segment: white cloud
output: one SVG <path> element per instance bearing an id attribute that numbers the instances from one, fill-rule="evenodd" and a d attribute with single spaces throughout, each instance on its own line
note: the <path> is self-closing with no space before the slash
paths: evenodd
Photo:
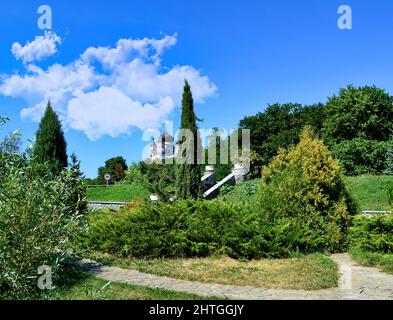
<path id="1" fill-rule="evenodd" d="M 136 57 L 141 57 L 147 59 L 149 59 L 157 64 L 161 63 L 160 57 L 164 52 L 167 49 L 173 46 L 177 43 L 177 34 L 173 36 L 166 36 L 161 40 L 145 38 L 143 39 L 123 39 L 119 40 L 115 48 L 105 47 L 90 47 L 81 56 L 82 61 L 87 62 L 91 62 L 95 60 L 101 63 L 104 67 L 112 69 L 119 64 L 127 62 Z"/>
<path id="2" fill-rule="evenodd" d="M 92 47 L 85 50 L 78 59 L 66 65 L 54 64 L 50 66 L 45 70 L 33 64 L 26 65 L 26 70 L 23 74 L 3 75 L 0 82 L 0 94 L 7 96 L 24 98 L 29 106 L 23 109 L 20 116 L 38 122 L 49 99 L 66 125 L 73 129 L 83 131 L 92 140 L 97 139 L 104 135 L 109 135 L 113 137 L 129 133 L 132 127 L 142 129 L 158 127 L 171 115 L 175 105 L 180 105 L 184 80 L 188 80 L 192 88 L 195 102 L 203 103 L 206 98 L 216 95 L 217 89 L 207 76 L 202 76 L 200 71 L 191 66 L 175 66 L 169 69 L 162 66 L 162 56 L 166 50 L 175 45 L 177 41 L 177 36 L 166 36 L 161 39 L 122 39 L 118 41 L 115 47 Z"/>
<path id="3" fill-rule="evenodd" d="M 83 93 L 69 102 L 68 107 L 68 122 L 72 128 L 86 132 L 88 136 L 91 140 L 95 140 L 105 134 L 115 137 L 123 133 L 128 133 L 131 127 L 136 127 L 143 130 L 160 126 L 163 116 L 164 118 L 173 111 L 174 105 L 173 101 L 170 97 L 162 98 L 155 104 L 143 104 L 139 101 L 135 101 L 127 96 L 122 92 L 113 88 L 101 87 L 96 91 L 87 93 Z"/>
<path id="4" fill-rule="evenodd" d="M 57 35 L 51 31 L 47 31 L 43 36 L 36 36 L 32 42 L 27 42 L 23 47 L 19 42 L 15 42 L 12 46 L 12 52 L 16 58 L 16 59 L 21 60 L 25 63 L 28 63 L 36 61 L 40 61 L 50 56 L 54 55 L 57 51 L 57 44 L 61 44 L 61 38 Z"/>

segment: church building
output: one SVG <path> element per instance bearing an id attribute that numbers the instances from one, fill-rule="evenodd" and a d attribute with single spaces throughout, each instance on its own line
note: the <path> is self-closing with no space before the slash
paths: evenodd
<path id="1" fill-rule="evenodd" d="M 163 133 L 165 134 L 161 134 L 157 141 L 157 142 L 153 139 L 151 144 L 150 145 L 150 159 L 155 160 L 163 160 L 174 156 L 175 152 L 174 137 L 167 132 Z"/>

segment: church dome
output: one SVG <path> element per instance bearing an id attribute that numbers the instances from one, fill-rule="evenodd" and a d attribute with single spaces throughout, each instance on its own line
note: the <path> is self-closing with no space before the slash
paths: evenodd
<path id="1" fill-rule="evenodd" d="M 167 132 L 166 132 L 160 136 L 158 140 L 159 142 L 172 143 L 174 142 L 174 137 Z"/>

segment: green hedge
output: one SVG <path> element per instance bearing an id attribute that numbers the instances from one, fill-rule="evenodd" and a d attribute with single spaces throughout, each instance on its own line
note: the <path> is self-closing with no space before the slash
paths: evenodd
<path id="1" fill-rule="evenodd" d="M 233 224 L 244 214 L 244 208 L 237 207 L 218 201 L 181 201 L 174 204 L 161 203 L 157 204 L 146 203 L 137 209 L 120 211 L 115 213 L 99 213 L 90 215 L 90 235 L 85 239 L 85 243 L 93 250 L 98 250 L 123 256 L 129 256 L 147 258 L 206 256 L 218 252 L 226 252 L 228 240 L 231 236 Z"/>
<path id="2" fill-rule="evenodd" d="M 180 201 L 173 204 L 160 203 L 156 204 L 147 203 L 136 209 L 124 209 L 118 212 L 107 212 L 95 213 L 90 216 L 90 235 L 84 239 L 84 244 L 90 249 L 112 254 L 123 257 L 146 258 L 155 258 L 200 257 L 215 254 L 227 254 L 234 258 L 286 257 L 299 252 L 307 253 L 336 250 L 342 245 L 342 236 L 338 227 L 334 224 L 328 224 L 323 218 L 303 222 L 299 219 L 287 218 L 272 220 L 260 215 L 250 207 L 233 205 L 219 200 L 211 201 Z"/>

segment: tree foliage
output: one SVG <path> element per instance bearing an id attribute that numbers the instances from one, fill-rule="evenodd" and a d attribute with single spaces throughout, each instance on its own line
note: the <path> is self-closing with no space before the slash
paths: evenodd
<path id="1" fill-rule="evenodd" d="M 113 158 L 108 159 L 105 163 L 105 166 L 99 168 L 98 171 L 98 175 L 97 179 L 98 183 L 102 184 L 105 183 L 104 176 L 108 172 L 111 176 L 111 183 L 119 182 L 121 181 L 125 178 L 128 167 L 125 159 L 122 156 L 118 156 Z"/>
<path id="2" fill-rule="evenodd" d="M 67 150 L 67 146 L 61 123 L 49 102 L 36 134 L 36 138 L 33 149 L 33 155 L 38 163 L 47 163 L 50 171 L 54 174 L 59 174 L 62 170 L 68 166 Z"/>
<path id="3" fill-rule="evenodd" d="M 172 197 L 173 197 L 176 190 L 175 186 L 176 182 L 176 170 L 174 165 L 166 165 L 161 163 L 157 163 L 153 161 L 148 163 L 145 162 L 141 162 L 141 172 L 144 178 L 147 187 L 150 192 L 158 196 L 160 200 L 166 202 Z"/>
<path id="4" fill-rule="evenodd" d="M 15 131 L 5 136 L 5 137 L 2 142 L 1 140 L 0 143 L 0 154 L 10 154 L 19 152 L 19 151 L 21 144 L 21 134 L 20 130 L 15 130 Z M 0 116 L 0 129 L 9 119 L 6 117 Z"/>
<path id="5" fill-rule="evenodd" d="M 388 141 L 393 132 L 393 97 L 388 94 L 385 90 L 372 86 L 356 87 L 349 85 L 347 88 L 341 89 L 338 94 L 328 99 L 327 106 L 327 113 L 323 128 L 324 137 L 329 143 L 333 142 L 338 143 L 357 138 L 361 138 L 365 140 Z"/>
<path id="6" fill-rule="evenodd" d="M 255 115 L 246 117 L 240 121 L 239 125 L 241 129 L 250 129 L 251 133 L 251 146 L 253 153 L 253 163 L 251 167 L 252 173 L 251 178 L 260 177 L 261 169 L 263 165 L 267 165 L 273 157 L 277 155 L 279 148 L 286 148 L 298 142 L 300 132 L 304 126 L 309 125 L 313 127 L 316 132 L 319 132 L 322 127 L 325 111 L 325 106 L 321 104 L 307 106 L 303 106 L 299 104 L 287 103 L 289 104 L 273 104 L 268 106 L 266 110 Z"/>
<path id="7" fill-rule="evenodd" d="M 343 141 L 337 144 L 334 144 L 331 148 L 333 156 L 337 159 L 339 159 L 344 173 L 348 175 L 377 174 L 382 173 L 386 166 L 387 148 L 388 150 L 388 142 L 382 141 L 369 140 L 361 138 L 354 138 L 356 139 Z"/>

